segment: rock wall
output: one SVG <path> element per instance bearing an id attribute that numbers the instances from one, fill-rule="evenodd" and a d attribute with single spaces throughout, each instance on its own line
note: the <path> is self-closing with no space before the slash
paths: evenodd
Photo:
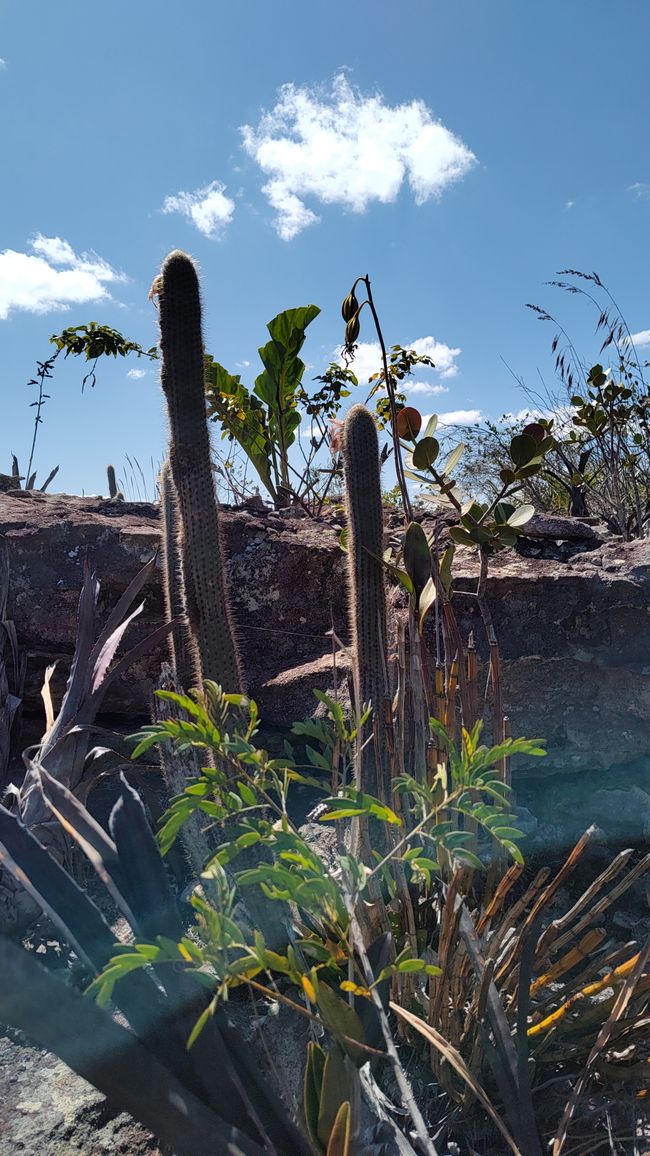
<path id="1" fill-rule="evenodd" d="M 589 527 L 538 517 L 534 538 L 522 542 L 521 552 L 506 551 L 491 562 L 488 595 L 504 662 L 504 697 L 514 733 L 546 738 L 549 758 L 534 763 L 535 775 L 601 776 L 614 767 L 650 765 L 650 543 L 603 540 Z M 236 509 L 223 511 L 224 531 L 234 609 L 249 689 L 269 723 L 284 727 L 313 710 L 312 687 L 331 688 L 331 631 L 348 640 L 345 559 L 338 546 L 338 526 L 280 513 Z M 9 547 L 11 571 L 10 608 L 21 643 L 29 655 L 26 700 L 26 722 L 41 726 L 40 687 L 45 666 L 61 659 L 57 690 L 62 690 L 74 644 L 76 611 L 84 561 L 95 570 L 101 582 L 100 614 L 113 604 L 137 570 L 154 553 L 160 539 L 156 506 L 23 492 L 0 495 L 0 529 Z M 134 722 L 145 716 L 161 653 L 142 661 L 106 701 L 106 709 Z M 457 552 L 457 609 L 464 632 L 473 629 L 481 649 L 483 632 L 472 593 L 477 566 L 470 550 Z M 132 627 L 131 640 L 136 642 L 160 621 L 163 605 L 158 579 L 145 592 L 145 611 Z"/>

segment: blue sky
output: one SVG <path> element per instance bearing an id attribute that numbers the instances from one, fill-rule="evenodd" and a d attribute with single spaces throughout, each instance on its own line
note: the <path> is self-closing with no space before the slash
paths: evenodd
<path id="1" fill-rule="evenodd" d="M 432 349 L 439 371 L 418 376 L 411 400 L 425 412 L 498 414 L 524 405 L 502 360 L 535 386 L 538 369 L 551 381 L 550 328 L 536 322 L 524 302 L 547 304 L 560 313 L 588 359 L 598 351 L 590 313 L 541 284 L 564 266 L 597 271 L 618 298 L 634 333 L 650 328 L 649 274 L 650 154 L 648 149 L 650 8 L 645 0 L 423 0 L 296 3 L 178 3 L 115 0 L 109 5 L 0 0 L 0 380 L 2 384 L 0 472 L 9 471 L 11 451 L 25 464 L 30 449 L 34 362 L 49 355 L 49 334 L 94 319 L 147 346 L 156 341 L 156 313 L 146 294 L 167 250 L 181 246 L 198 259 L 203 281 L 206 345 L 217 359 L 252 385 L 267 321 L 283 308 L 315 302 L 322 308 L 304 348 L 310 376 L 325 367 L 342 339 L 339 305 L 355 276 L 369 272 L 388 341 Z M 139 459 L 148 477 L 164 451 L 165 420 L 156 371 L 138 362 L 100 364 L 97 387 L 81 394 L 81 364 L 57 365 L 35 461 L 41 475 L 60 462 L 56 490 L 103 492 L 108 461 L 123 473 L 126 454 Z M 373 339 L 366 322 L 361 341 Z"/>

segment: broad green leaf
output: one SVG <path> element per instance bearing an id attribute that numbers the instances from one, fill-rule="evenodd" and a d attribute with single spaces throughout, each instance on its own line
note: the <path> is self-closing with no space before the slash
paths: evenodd
<path id="1" fill-rule="evenodd" d="M 425 470 L 434 464 L 439 453 L 440 447 L 439 442 L 434 437 L 424 437 L 415 446 L 412 454 L 413 464 L 416 470 Z"/>
<path id="2" fill-rule="evenodd" d="M 323 1022 L 328 1031 L 332 1033 L 356 1065 L 361 1066 L 367 1059 L 367 1053 L 362 1049 L 354 1046 L 353 1040 L 365 1044 L 365 1035 L 362 1023 L 359 1017 L 352 1007 L 332 990 L 327 984 L 321 981 L 318 985 L 317 1004 Z"/>
<path id="3" fill-rule="evenodd" d="M 525 525 L 531 519 L 535 512 L 534 506 L 528 504 L 524 504 L 516 509 L 507 519 L 508 526 L 513 527 L 517 527 Z"/>
<path id="4" fill-rule="evenodd" d="M 416 607 L 419 602 L 420 596 L 431 576 L 431 559 L 430 550 L 426 535 L 420 524 L 412 521 L 407 527 L 403 549 L 404 567 L 412 583 L 416 598 Z"/>

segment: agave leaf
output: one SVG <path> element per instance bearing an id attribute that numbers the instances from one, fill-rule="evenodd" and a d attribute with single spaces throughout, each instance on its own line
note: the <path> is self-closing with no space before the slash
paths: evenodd
<path id="1" fill-rule="evenodd" d="M 109 829 L 114 841 L 120 865 L 122 885 L 127 901 L 136 921 L 135 929 L 143 939 L 153 939 L 158 933 L 176 941 L 183 937 L 183 929 L 160 852 L 152 833 L 140 798 L 121 772 L 121 788 L 120 795 L 110 815 Z"/>
<path id="2" fill-rule="evenodd" d="M 117 627 L 121 624 L 124 618 L 138 594 L 148 581 L 155 570 L 157 559 L 157 552 L 137 573 L 121 596 L 111 612 L 92 650 L 90 661 L 94 669 L 100 653 Z"/>
<path id="3" fill-rule="evenodd" d="M 98 908 L 68 873 L 21 822 L 17 817 L 0 806 L 0 863 L 25 889 L 49 917 L 92 974 L 97 975 L 106 965 L 115 952 L 115 935 Z M 158 1034 L 163 1045 L 167 1042 L 170 1033 L 165 1021 L 159 990 L 144 973 L 133 973 L 120 985 L 115 994 L 115 1001 L 127 1017 L 132 1027 L 144 1041 L 151 1040 Z M 182 1041 L 177 1041 L 176 1059 L 183 1058 Z"/>
<path id="4" fill-rule="evenodd" d="M 40 767 L 38 772 L 40 789 L 46 802 L 68 835 L 77 842 L 131 925 L 135 924 L 135 918 L 123 892 L 124 884 L 122 870 L 115 844 L 70 790 L 48 773 L 44 768 Z"/>
<path id="5" fill-rule="evenodd" d="M 158 627 L 149 635 L 124 655 L 105 675 L 101 683 L 88 699 L 79 714 L 80 721 L 87 723 L 93 720 L 98 710 L 105 693 L 111 684 L 124 673 L 138 660 L 161 643 L 179 624 L 180 619 L 173 619 Z"/>
<path id="6" fill-rule="evenodd" d="M 59 471 L 59 465 L 58 465 L 52 469 L 45 481 L 40 487 L 40 492 L 45 492 L 47 488 Z"/>
<path id="7" fill-rule="evenodd" d="M 226 1123 L 190 1091 L 126 1029 L 115 1023 L 107 1013 L 60 981 L 55 979 L 26 952 L 0 937 L 0 1019 L 25 1033 L 40 1046 L 58 1055 L 67 1065 L 92 1084 L 115 1104 L 138 1120 L 179 1156 L 264 1156 L 265 1150 L 239 1129 Z"/>
<path id="8" fill-rule="evenodd" d="M 16 816 L 0 805 L 0 864 L 18 880 L 52 920 L 92 973 L 98 972 L 114 952 L 115 937 L 100 911 L 65 870 Z"/>
<path id="9" fill-rule="evenodd" d="M 134 619 L 140 615 L 144 608 L 144 601 L 131 614 L 126 617 L 107 639 L 100 651 L 92 668 L 92 674 L 91 693 L 95 693 L 105 680 L 110 665 L 120 645 L 124 634 Z"/>
<path id="10" fill-rule="evenodd" d="M 53 726 L 43 739 L 40 755 L 42 761 L 61 736 L 74 721 L 89 687 L 90 679 L 89 657 L 92 652 L 96 607 L 100 586 L 95 574 L 85 566 L 83 583 L 79 603 L 77 636 L 74 655 L 64 697 L 59 714 Z"/>

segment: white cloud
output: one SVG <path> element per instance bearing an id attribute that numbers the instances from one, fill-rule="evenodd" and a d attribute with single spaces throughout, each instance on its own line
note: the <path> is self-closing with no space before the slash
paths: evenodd
<path id="1" fill-rule="evenodd" d="M 650 183 L 637 181 L 628 187 L 628 192 L 630 192 L 638 199 L 648 199 L 650 196 Z"/>
<path id="2" fill-rule="evenodd" d="M 69 309 L 69 305 L 111 299 L 106 285 L 125 281 L 126 277 L 94 253 L 76 254 L 67 241 L 57 237 L 46 237 L 38 234 L 30 245 L 32 252 L 26 253 L 8 249 L 0 252 L 0 320 L 6 319 L 13 308 L 38 313 Z"/>
<path id="3" fill-rule="evenodd" d="M 338 204 L 354 212 L 364 212 L 372 201 L 394 202 L 406 180 L 417 204 L 439 197 L 447 186 L 464 176 L 477 161 L 473 153 L 434 117 L 422 100 L 394 106 L 387 105 L 380 93 L 364 96 L 341 74 L 335 77 L 329 94 L 315 87 L 286 84 L 280 88 L 278 101 L 270 111 L 263 113 L 257 126 L 242 125 L 243 147 L 269 179 L 262 190 L 276 212 L 275 227 L 281 239 L 288 241 L 319 219 L 303 200 L 310 197 L 323 204 Z"/>
<path id="4" fill-rule="evenodd" d="M 401 384 L 402 391 L 410 395 L 419 394 L 433 395 L 431 394 L 440 394 L 449 392 L 448 387 L 439 384 L 435 384 L 424 382 L 417 382 L 410 384 L 407 380 Z"/>
<path id="5" fill-rule="evenodd" d="M 138 380 L 144 378 L 146 375 L 146 371 L 142 369 L 138 368 L 133 368 L 128 371 L 127 376 L 134 380 Z"/>
<path id="6" fill-rule="evenodd" d="M 4 58 L 0 58 L 0 70 L 2 70 L 6 68 L 6 61 Z"/>
<path id="7" fill-rule="evenodd" d="M 438 414 L 438 424 L 442 426 L 453 425 L 471 425 L 478 424 L 483 418 L 482 411 L 475 409 L 450 411 Z M 427 421 L 426 417 L 423 421 Z"/>
<path id="8" fill-rule="evenodd" d="M 166 197 L 162 207 L 163 213 L 180 213 L 187 217 L 203 235 L 209 238 L 220 239 L 234 216 L 235 202 L 225 195 L 225 185 L 219 181 L 214 181 L 209 184 L 190 193 L 182 191 L 175 195 Z"/>
<path id="9" fill-rule="evenodd" d="M 572 209 L 575 205 L 575 200 L 567 200 L 565 203 L 565 209 L 568 210 Z"/>
<path id="10" fill-rule="evenodd" d="M 634 345 L 641 347 L 646 346 L 650 344 L 650 329 L 646 329 L 631 335 L 631 339 Z"/>
<path id="11" fill-rule="evenodd" d="M 454 377 L 459 372 L 455 361 L 461 352 L 461 348 L 452 348 L 429 335 L 405 344 L 404 348 L 415 351 L 417 355 L 430 357 L 435 363 L 435 372 L 443 379 Z M 367 383 L 371 375 L 381 370 L 381 350 L 378 342 L 360 342 L 356 348 L 355 356 L 349 367 L 355 374 L 361 384 Z M 401 384 L 405 392 L 426 392 L 420 387 L 425 384 L 417 381 L 412 387 L 406 378 Z M 345 364 L 339 349 L 333 356 L 341 364 Z M 428 392 L 443 392 L 443 386 L 431 386 Z M 420 372 L 425 367 L 417 367 Z"/>

